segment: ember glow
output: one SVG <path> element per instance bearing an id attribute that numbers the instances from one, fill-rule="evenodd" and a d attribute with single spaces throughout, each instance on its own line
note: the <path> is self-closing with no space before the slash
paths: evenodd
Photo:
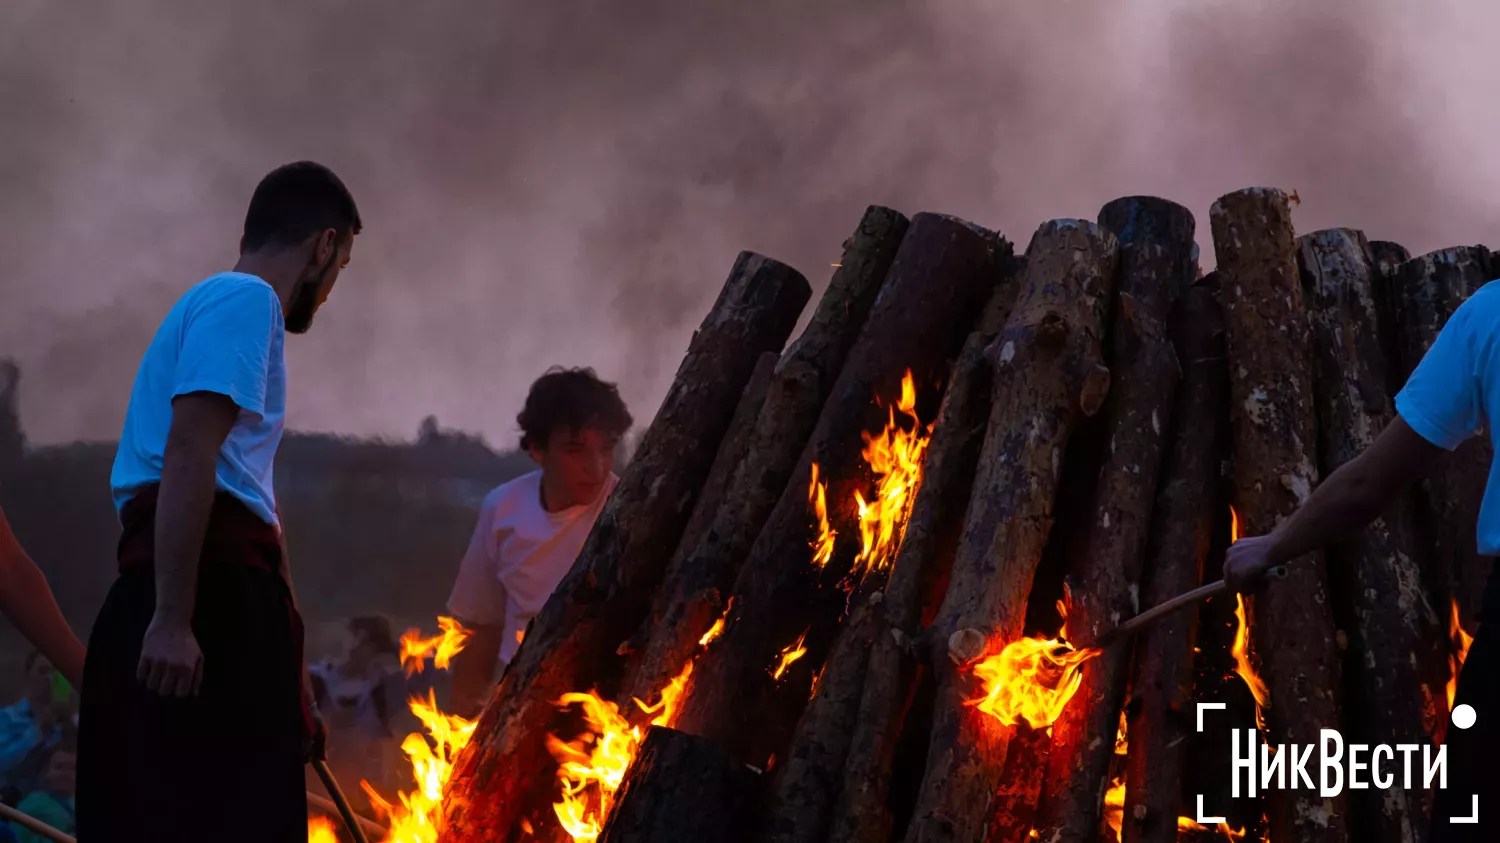
<path id="1" fill-rule="evenodd" d="M 408 675 L 420 672 L 424 669 L 425 660 L 431 656 L 435 668 L 446 671 L 452 657 L 462 650 L 471 633 L 451 617 L 438 617 L 440 633 L 432 638 L 423 638 L 419 629 L 410 629 L 400 638 L 400 660 Z"/>
<path id="2" fill-rule="evenodd" d="M 772 671 L 773 678 L 779 681 L 790 666 L 805 655 L 807 651 L 804 642 L 807 633 L 806 629 L 803 634 L 791 645 L 784 649 L 778 656 L 778 664 Z"/>
<path id="3" fill-rule="evenodd" d="M 922 427 L 916 413 L 916 391 L 912 375 L 909 369 L 903 379 L 900 400 L 889 410 L 887 427 L 878 435 L 863 434 L 866 444 L 862 455 L 876 479 L 875 497 L 867 503 L 860 492 L 855 492 L 862 546 L 854 564 L 854 575 L 858 576 L 867 571 L 887 569 L 895 557 L 920 483 L 922 461 L 928 444 L 931 427 Z M 910 422 L 905 427 L 897 423 L 897 411 Z"/>
<path id="4" fill-rule="evenodd" d="M 829 524 L 826 502 L 826 483 L 820 482 L 819 475 L 820 471 L 818 463 L 813 463 L 811 469 L 811 479 L 809 491 L 809 504 L 812 506 L 817 523 L 818 534 L 811 546 L 814 552 L 812 562 L 819 568 L 826 567 L 833 555 L 836 533 Z"/>
<path id="5" fill-rule="evenodd" d="M 444 713 L 438 707 L 434 692 L 429 691 L 427 698 L 412 698 L 409 703 L 412 712 L 424 726 L 427 735 L 413 732 L 407 736 L 401 746 L 413 765 L 414 790 L 400 793 L 396 804 L 380 796 L 367 782 L 360 782 L 377 811 L 389 820 L 389 830 L 382 843 L 435 843 L 438 838 L 438 827 L 444 789 L 452 770 L 452 762 L 471 737 L 477 722 Z M 402 660 L 409 673 L 420 672 L 427 657 L 433 657 L 435 667 L 445 670 L 451 658 L 462 650 L 469 633 L 452 618 L 439 618 L 440 636 L 423 640 L 418 630 L 411 630 L 402 637 Z"/>
<path id="6" fill-rule="evenodd" d="M 1112 839 L 1117 843 L 1121 840 L 1126 788 L 1125 777 L 1122 766 L 1122 772 L 1113 778 L 1104 798 L 1104 819 L 1112 833 Z M 1128 751 L 1127 724 L 1125 713 L 1121 711 L 1115 742 L 1114 752 L 1115 756 L 1125 756 Z"/>
<path id="7" fill-rule="evenodd" d="M 726 604 L 724 612 L 717 620 L 713 626 L 700 638 L 699 643 L 701 647 L 705 647 L 718 638 L 722 633 L 725 627 L 731 608 L 732 610 L 733 598 L 731 597 Z"/>
<path id="8" fill-rule="evenodd" d="M 308 817 L 308 843 L 341 843 L 331 820 L 321 814 Z"/>
<path id="9" fill-rule="evenodd" d="M 1252 665 L 1250 655 L 1250 624 L 1243 595 L 1237 595 L 1236 628 L 1232 649 L 1236 673 L 1245 683 L 1256 701 L 1256 717 L 1258 729 L 1266 731 L 1265 710 L 1269 704 L 1269 690 Z M 1231 506 L 1231 544 L 1239 540 L 1239 522 L 1237 513 Z"/>
<path id="10" fill-rule="evenodd" d="M 1098 649 L 1075 650 L 1066 639 L 1066 608 L 1060 601 L 1057 608 L 1064 616 L 1064 625 L 1053 639 L 1023 638 L 1006 646 L 1000 653 L 985 658 L 973 667 L 975 675 L 982 683 L 986 696 L 967 702 L 1008 725 L 1014 725 L 1024 718 L 1033 729 L 1045 728 L 1054 723 L 1080 686 L 1082 665 L 1100 653 Z"/>
<path id="11" fill-rule="evenodd" d="M 1472 636 L 1464 630 L 1460 622 L 1460 615 L 1457 600 L 1451 601 L 1449 626 L 1450 644 L 1449 658 L 1450 676 L 1446 686 L 1448 703 L 1451 712 L 1454 704 L 1459 675 L 1473 640 Z"/>

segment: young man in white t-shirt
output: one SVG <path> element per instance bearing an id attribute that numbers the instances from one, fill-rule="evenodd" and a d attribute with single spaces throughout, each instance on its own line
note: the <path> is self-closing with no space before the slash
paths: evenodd
<path id="1" fill-rule="evenodd" d="M 460 568 L 447 608 L 472 634 L 465 648 L 453 661 L 453 706 L 458 713 L 472 714 L 483 704 L 494 681 L 497 661 L 507 664 L 515 654 L 530 619 L 537 614 L 572 565 L 618 478 L 612 472 L 617 446 L 633 421 L 614 384 L 601 381 L 591 369 L 551 369 L 533 384 L 517 421 L 522 433 L 521 445 L 541 468 L 495 488 L 482 502 L 478 523 Z"/>
<path id="2" fill-rule="evenodd" d="M 300 162 L 276 169 L 262 180 L 251 197 L 235 268 L 197 283 L 166 314 L 137 371 L 110 480 L 123 531 L 118 548 L 119 572 L 94 625 L 84 666 L 78 756 L 78 837 L 91 843 L 172 843 L 207 840 L 235 843 L 306 840 L 306 808 L 303 765 L 320 729 L 304 692 L 303 639 L 273 489 L 272 468 L 283 430 L 287 391 L 283 335 L 304 333 L 348 262 L 360 219 L 353 198 L 338 177 L 320 164 Z"/>

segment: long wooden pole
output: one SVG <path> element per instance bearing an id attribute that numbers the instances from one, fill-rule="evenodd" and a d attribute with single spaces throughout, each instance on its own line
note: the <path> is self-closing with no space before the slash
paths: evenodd
<path id="1" fill-rule="evenodd" d="M 377 840 L 383 840 L 389 831 L 385 827 L 367 817 L 356 812 L 352 814 L 365 833 Z M 332 800 L 307 790 L 306 796 L 309 804 L 326 814 L 335 815 L 340 813 L 337 805 Z"/>
<path id="2" fill-rule="evenodd" d="M 4 819 L 22 826 L 31 831 L 57 843 L 77 843 L 77 839 L 18 810 L 0 802 L 0 818 Z"/>
<path id="3" fill-rule="evenodd" d="M 350 834 L 354 839 L 355 843 L 368 843 L 358 818 L 343 793 L 326 762 L 320 759 L 315 759 L 312 763 L 316 772 L 333 801 Z"/>

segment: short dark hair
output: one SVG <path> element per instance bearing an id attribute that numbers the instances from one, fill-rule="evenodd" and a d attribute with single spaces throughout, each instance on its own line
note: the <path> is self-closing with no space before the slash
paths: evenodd
<path id="1" fill-rule="evenodd" d="M 290 246 L 299 244 L 315 233 L 331 228 L 338 232 L 340 239 L 360 231 L 362 224 L 354 199 L 345 185 L 329 168 L 311 161 L 300 161 L 279 167 L 264 177 L 253 193 L 245 219 L 242 251 L 249 252 L 268 246 Z"/>
<path id="2" fill-rule="evenodd" d="M 633 425 L 633 420 L 615 384 L 601 380 L 591 368 L 574 368 L 552 367 L 531 385 L 523 410 L 516 417 L 522 433 L 520 444 L 523 451 L 534 446 L 544 447 L 554 430 L 593 428 L 621 436 Z"/>

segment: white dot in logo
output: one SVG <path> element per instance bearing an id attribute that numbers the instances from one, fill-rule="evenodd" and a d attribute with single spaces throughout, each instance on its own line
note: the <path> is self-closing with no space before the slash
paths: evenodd
<path id="1" fill-rule="evenodd" d="M 1460 729 L 1466 730 L 1473 726 L 1477 720 L 1477 715 L 1473 707 L 1467 704 L 1461 704 L 1454 708 L 1451 714 L 1453 725 Z"/>

